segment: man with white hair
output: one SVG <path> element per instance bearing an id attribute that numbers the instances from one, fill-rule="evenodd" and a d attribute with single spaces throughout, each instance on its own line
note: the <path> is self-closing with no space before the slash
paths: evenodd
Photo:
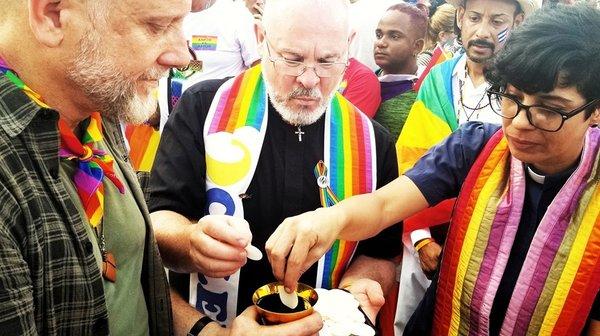
<path id="1" fill-rule="evenodd" d="M 342 0 L 269 0 L 266 4 L 263 20 L 257 27 L 262 60 L 260 65 L 229 81 L 209 81 L 197 84 L 185 92 L 165 128 L 151 177 L 149 204 L 161 252 L 167 266 L 176 272 L 189 274 L 170 273 L 171 283 L 193 306 L 221 324 L 236 325 L 234 317 L 250 304 L 254 289 L 274 280 L 268 260 L 246 262 L 245 248 L 250 242 L 261 249 L 283 218 L 333 203 L 350 195 L 371 192 L 396 176 L 395 154 L 389 134 L 379 125 L 372 122 L 336 91 L 347 66 L 350 37 L 346 2 Z M 312 286 L 328 288 L 342 287 L 355 294 L 368 316 L 373 320 L 394 277 L 394 264 L 388 260 L 399 252 L 399 231 L 397 227 L 371 240 L 359 243 L 340 241 L 320 264 L 307 270 L 302 281 Z"/>
<path id="2" fill-rule="evenodd" d="M 4 0 L 0 13 L 0 335 L 169 335 L 174 331 L 167 283 L 142 193 L 129 163 L 118 122 L 143 122 L 156 110 L 156 102 L 153 93 L 161 76 L 168 68 L 185 66 L 190 60 L 181 31 L 181 24 L 190 7 L 190 0 L 130 0 L 126 1 L 88 0 Z"/>

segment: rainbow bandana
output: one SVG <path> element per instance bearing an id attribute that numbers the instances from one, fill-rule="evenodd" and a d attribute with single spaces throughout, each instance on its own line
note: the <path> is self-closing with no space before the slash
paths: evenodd
<path id="1" fill-rule="evenodd" d="M 135 171 L 150 172 L 156 155 L 160 138 L 160 133 L 151 126 L 147 124 L 134 125 L 130 124 L 125 127 L 125 136 L 129 145 L 129 154 L 132 165 Z"/>
<path id="2" fill-rule="evenodd" d="M 43 102 L 40 95 L 33 91 L 26 85 L 24 83 L 8 66 L 2 58 L 0 58 L 0 73 L 4 74 L 10 81 L 20 89 L 35 103 L 39 106 L 43 108 L 51 108 Z"/>
<path id="3" fill-rule="evenodd" d="M 517 281 L 501 330 L 501 335 L 579 335 L 584 326 L 600 285 L 600 161 L 600 130 L 591 127 L 587 134 L 580 164 L 549 206 L 535 234 Z M 489 317 L 495 295 L 504 272 L 520 220 L 525 194 L 525 174 L 522 162 L 511 156 L 504 135 L 499 131 L 489 141 L 471 169 L 462 187 L 445 245 L 438 284 L 433 326 L 433 335 L 487 335 L 489 331 Z"/>
<path id="4" fill-rule="evenodd" d="M 78 165 L 78 169 L 73 176 L 73 180 L 87 217 L 92 227 L 97 227 L 102 221 L 104 209 L 104 192 L 103 179 L 105 175 L 117 188 L 122 195 L 125 191 L 124 186 L 115 174 L 113 168 L 114 161 L 111 156 L 104 151 L 94 148 L 94 144 L 102 141 L 102 122 L 99 112 L 94 112 L 90 117 L 89 124 L 85 131 L 81 142 L 75 135 L 71 129 L 64 120 L 60 119 L 58 125 L 61 142 L 61 146 L 59 152 L 59 157 L 69 160 L 75 160 Z"/>
<path id="5" fill-rule="evenodd" d="M 204 129 L 206 172 L 206 214 L 221 214 L 244 217 L 241 195 L 245 193 L 254 175 L 266 131 L 268 99 L 260 64 L 223 84 L 217 92 L 209 110 Z M 327 177 L 336 193 L 342 198 L 355 194 L 373 191 L 376 184 L 376 174 L 375 143 L 373 129 L 371 122 L 340 95 L 336 94 L 326 115 L 324 158 L 326 165 L 331 168 Z M 219 279 L 206 277 L 200 274 L 192 274 L 190 284 L 190 303 L 218 322 L 228 324 L 235 318 L 237 307 L 237 290 L 239 282 L 239 272 L 231 276 Z M 320 276 L 318 284 L 334 283 L 354 252 L 356 243 L 346 244 L 342 242 L 326 267 L 320 265 L 325 262 L 325 257 L 319 262 Z"/>
<path id="6" fill-rule="evenodd" d="M 103 137 L 102 133 L 101 116 L 97 111 L 90 116 L 90 121 L 83 137 L 83 144 L 73 133 L 64 120 L 60 119 L 58 125 L 61 142 L 59 157 L 78 161 L 78 169 L 73 178 L 79 196 L 88 219 L 92 227 L 98 226 L 102 220 L 104 208 L 104 188 L 102 182 L 104 176 L 114 183 L 121 193 L 125 192 L 124 186 L 113 171 L 113 158 L 104 151 L 94 148 L 94 143 L 101 141 Z M 17 75 L 9 69 L 4 61 L 0 58 L 0 71 L 29 97 L 34 102 L 43 108 L 51 108 L 43 102 L 41 96 L 25 85 Z"/>

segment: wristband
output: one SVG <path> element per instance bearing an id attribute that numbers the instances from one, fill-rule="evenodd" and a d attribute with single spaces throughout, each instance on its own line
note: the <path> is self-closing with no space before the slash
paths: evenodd
<path id="1" fill-rule="evenodd" d="M 418 242 L 415 246 L 415 250 L 418 252 L 424 247 L 430 243 L 435 241 L 431 238 L 425 238 Z"/>
<path id="2" fill-rule="evenodd" d="M 187 334 L 189 336 L 198 336 L 200 333 L 209 323 L 214 322 L 211 318 L 207 316 L 204 316 L 201 318 L 195 323 Z"/>

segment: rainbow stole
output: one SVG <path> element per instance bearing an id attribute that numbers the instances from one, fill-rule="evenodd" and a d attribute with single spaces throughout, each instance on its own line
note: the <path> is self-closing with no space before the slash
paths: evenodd
<path id="1" fill-rule="evenodd" d="M 266 131 L 268 115 L 267 110 L 268 105 L 266 88 L 262 76 L 261 65 L 257 65 L 223 84 L 217 92 L 209 110 L 204 126 L 204 135 L 206 170 L 206 213 L 244 217 L 241 195 L 245 193 L 254 175 Z M 324 159 L 331 168 L 329 178 L 335 190 L 341 198 L 363 192 L 370 192 L 375 188 L 376 180 L 375 138 L 371 122 L 339 94 L 336 94 L 326 115 Z M 237 307 L 237 293 L 239 282 L 239 271 L 235 274 L 225 279 L 210 278 L 196 274 L 191 275 L 190 290 L 190 303 L 217 321 L 227 324 L 235 318 Z M 329 280 L 319 282 L 327 284 L 339 281 L 339 275 L 346 266 L 356 247 L 356 243 L 339 242 L 330 252 L 327 267 L 321 266 L 322 277 Z M 203 307 L 211 307 L 208 311 Z"/>
<path id="2" fill-rule="evenodd" d="M 156 155 L 160 138 L 160 133 L 151 126 L 147 124 L 134 125 L 130 124 L 125 126 L 125 136 L 129 145 L 129 154 L 132 165 L 135 171 L 150 172 Z"/>
<path id="3" fill-rule="evenodd" d="M 598 151 L 600 144 L 600 130 L 591 127 L 587 133 L 580 164 L 553 200 L 537 229 L 517 281 L 501 330 L 501 335 L 577 335 L 583 329 L 600 285 L 600 158 Z M 511 156 L 502 132 L 498 131 L 486 145 L 468 174 L 458 198 L 443 254 L 434 312 L 433 335 L 487 335 L 489 331 L 489 317 L 495 295 L 507 263 L 520 220 L 525 194 L 525 174 L 522 162 Z"/>
<path id="4" fill-rule="evenodd" d="M 206 196 L 205 213 L 213 215 L 226 215 L 244 218 L 242 199 L 240 195 L 246 192 L 254 174 L 260 153 L 267 125 L 267 94 L 260 65 L 250 69 L 226 82 L 218 89 L 210 107 L 203 129 L 206 169 Z M 240 271 L 226 278 L 210 278 L 197 273 L 190 276 L 190 303 L 215 321 L 227 325 L 236 317 L 238 288 Z"/>
<path id="5" fill-rule="evenodd" d="M 342 200 L 353 195 L 369 193 L 375 190 L 377 174 L 375 140 L 372 122 L 337 91 L 325 116 L 324 158 L 325 164 L 328 169 L 328 178 L 329 186 L 338 199 Z M 359 243 L 337 239 L 328 252 L 319 260 L 316 286 L 320 288 L 337 288 L 343 274 L 347 268 Z M 332 204 L 321 204 L 326 207 Z"/>
<path id="6" fill-rule="evenodd" d="M 417 97 L 410 111 L 404 126 L 396 144 L 399 173 L 403 174 L 408 170 L 432 147 L 439 143 L 457 129 L 458 123 L 454 109 L 452 89 L 452 73 L 461 56 L 459 56 L 435 66 L 431 70 L 424 79 L 418 92 Z M 454 199 L 443 202 L 433 207 L 424 210 L 404 220 L 404 232 L 411 232 L 415 230 L 449 222 L 454 204 Z"/>

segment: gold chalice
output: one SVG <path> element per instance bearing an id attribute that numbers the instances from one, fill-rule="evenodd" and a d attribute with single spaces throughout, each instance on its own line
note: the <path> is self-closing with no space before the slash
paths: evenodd
<path id="1" fill-rule="evenodd" d="M 263 324 L 270 325 L 281 324 L 297 320 L 310 315 L 313 311 L 313 307 L 316 303 L 318 299 L 318 294 L 313 288 L 307 285 L 299 283 L 297 289 L 297 294 L 299 297 L 299 302 L 297 308 L 293 310 L 287 307 L 281 303 L 278 292 L 285 290 L 283 284 L 279 282 L 273 282 L 258 288 L 254 293 L 252 297 L 252 301 L 257 308 L 261 317 Z"/>

